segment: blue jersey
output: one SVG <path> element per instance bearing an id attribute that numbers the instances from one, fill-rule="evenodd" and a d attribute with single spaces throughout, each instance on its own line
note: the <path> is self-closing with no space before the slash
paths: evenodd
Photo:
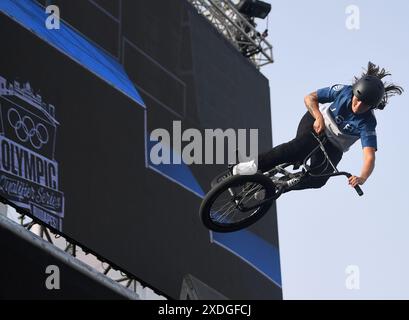
<path id="1" fill-rule="evenodd" d="M 317 92 L 318 98 L 318 102 L 322 104 L 328 103 L 332 103 L 329 108 L 329 112 L 336 124 L 338 128 L 343 134 L 356 137 L 356 139 L 361 139 L 362 148 L 367 147 L 374 147 L 377 151 L 377 143 L 376 128 L 377 122 L 373 111 L 371 110 L 361 114 L 355 114 L 352 110 L 352 103 L 353 91 L 352 86 L 346 85 L 333 85 L 335 86 L 319 89 Z"/>

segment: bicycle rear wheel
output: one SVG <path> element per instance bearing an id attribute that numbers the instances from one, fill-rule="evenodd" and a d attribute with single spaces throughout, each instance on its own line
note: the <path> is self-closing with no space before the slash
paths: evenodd
<path id="1" fill-rule="evenodd" d="M 205 197 L 200 208 L 200 216 L 203 223 L 210 230 L 223 233 L 236 231 L 248 227 L 257 221 L 268 211 L 272 204 L 272 201 L 268 202 L 263 202 L 267 199 L 274 198 L 276 192 L 276 188 L 273 182 L 268 178 L 260 173 L 252 176 L 234 176 L 227 179 L 216 186 Z M 252 208 L 250 211 L 245 208 Z M 260 206 L 256 205 L 260 202 Z"/>

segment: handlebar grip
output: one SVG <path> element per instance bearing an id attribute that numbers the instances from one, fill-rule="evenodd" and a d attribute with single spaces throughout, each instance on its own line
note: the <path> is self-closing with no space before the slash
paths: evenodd
<path id="1" fill-rule="evenodd" d="M 359 188 L 361 187 L 357 185 L 356 187 L 355 185 L 355 189 L 359 196 L 363 196 L 364 194 L 361 188 Z"/>
<path id="2" fill-rule="evenodd" d="M 364 194 L 362 190 L 358 184 L 356 187 L 355 185 L 355 189 L 359 196 L 363 196 Z M 352 175 L 349 173 L 345 173 L 347 172 L 343 173 L 341 174 L 343 174 L 348 178 L 350 178 Z"/>

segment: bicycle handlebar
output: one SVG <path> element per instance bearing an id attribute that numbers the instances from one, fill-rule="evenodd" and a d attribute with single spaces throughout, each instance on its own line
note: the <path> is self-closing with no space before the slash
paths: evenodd
<path id="1" fill-rule="evenodd" d="M 353 175 L 347 172 L 337 172 L 335 173 L 327 174 L 322 176 L 330 176 L 328 177 L 335 176 L 340 176 L 342 175 L 348 177 L 346 178 L 350 178 Z M 358 185 L 354 187 L 359 196 L 363 196 L 364 194 L 364 193 L 360 187 L 359 185 Z"/>
<path id="2" fill-rule="evenodd" d="M 359 185 L 357 185 L 354 187 L 359 196 L 363 196 L 364 193 L 363 192 Z M 349 178 L 353 175 L 349 174 L 351 173 L 347 173 L 345 172 L 346 177 Z"/>
<path id="3" fill-rule="evenodd" d="M 353 175 L 347 172 L 337 172 L 325 174 L 312 174 L 310 171 L 309 173 L 310 175 L 314 177 L 326 177 L 341 176 L 345 176 L 348 178 L 352 176 Z M 363 190 L 361 189 L 359 185 L 355 186 L 357 187 L 354 187 L 356 191 L 359 196 L 363 196 L 364 194 Z M 283 169 L 284 168 L 294 164 L 291 163 L 287 163 L 282 165 Z M 308 167 L 307 165 L 306 167 Z M 304 165 L 305 167 L 305 164 Z"/>
<path id="4" fill-rule="evenodd" d="M 313 153 L 320 148 L 329 162 L 332 166 L 336 172 L 331 174 L 318 175 L 314 175 L 310 173 L 310 175 L 317 177 L 321 177 L 328 176 L 326 177 L 345 175 L 348 179 L 352 176 L 350 173 L 344 172 L 338 172 L 338 171 L 331 161 L 327 153 L 323 144 L 326 142 L 326 138 L 325 134 L 321 135 L 317 137 L 315 133 L 313 131 L 312 133 L 313 135 L 317 140 L 319 144 L 305 159 L 304 162 L 304 167 L 309 168 L 306 163 Z M 363 196 L 363 192 L 361 188 L 358 185 L 354 187 L 359 196 Z M 322 142 L 320 138 L 323 136 L 324 138 Z M 307 169 L 307 171 L 311 171 L 309 170 Z"/>

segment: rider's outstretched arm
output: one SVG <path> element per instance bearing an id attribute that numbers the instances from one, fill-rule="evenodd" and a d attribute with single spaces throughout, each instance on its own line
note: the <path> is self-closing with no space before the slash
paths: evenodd
<path id="1" fill-rule="evenodd" d="M 364 161 L 360 177 L 352 176 L 349 179 L 349 184 L 350 184 L 354 187 L 357 185 L 363 185 L 372 173 L 375 167 L 375 153 L 376 149 L 371 147 L 366 147 L 364 148 L 363 149 Z"/>

